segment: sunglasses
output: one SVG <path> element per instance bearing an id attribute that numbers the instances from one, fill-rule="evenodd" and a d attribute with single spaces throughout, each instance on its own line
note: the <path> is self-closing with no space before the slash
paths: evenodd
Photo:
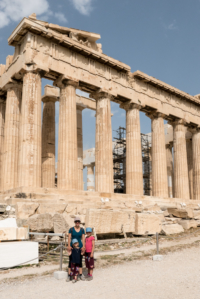
<path id="1" fill-rule="evenodd" d="M 75 223 L 80 223 L 80 221 L 75 221 Z"/>

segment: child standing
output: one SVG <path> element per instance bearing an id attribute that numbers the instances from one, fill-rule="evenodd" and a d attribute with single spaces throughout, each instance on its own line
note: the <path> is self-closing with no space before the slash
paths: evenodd
<path id="1" fill-rule="evenodd" d="M 87 234 L 85 241 L 86 252 L 85 253 L 85 259 L 86 267 L 88 270 L 88 275 L 87 280 L 92 280 L 93 278 L 94 261 L 94 257 L 95 239 L 93 235 L 92 237 L 92 228 L 88 228 L 90 227 L 86 228 L 86 236 Z"/>
<path id="2" fill-rule="evenodd" d="M 79 273 L 79 269 L 81 261 L 81 254 L 82 254 L 81 250 L 79 246 L 79 243 L 77 239 L 73 239 L 72 242 L 72 244 L 73 248 L 69 254 L 71 257 L 71 271 L 70 276 L 73 277 L 72 283 L 73 281 L 73 283 L 77 282 Z"/>

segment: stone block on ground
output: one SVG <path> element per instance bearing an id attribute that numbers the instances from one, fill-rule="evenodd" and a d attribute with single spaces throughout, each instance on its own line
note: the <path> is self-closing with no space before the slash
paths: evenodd
<path id="1" fill-rule="evenodd" d="M 66 271 L 55 271 L 53 274 L 54 278 L 58 280 L 66 279 L 68 274 Z"/>
<path id="2" fill-rule="evenodd" d="M 154 255 L 152 259 L 154 260 L 152 261 L 162 261 L 163 259 L 163 255 Z"/>
<path id="3" fill-rule="evenodd" d="M 5 228 L 0 228 L 0 241 L 7 240 L 16 240 L 17 238 L 17 228 L 15 227 L 9 227 L 7 228 L 3 227 Z"/>
<path id="4" fill-rule="evenodd" d="M 46 213 L 44 214 L 37 214 L 30 217 L 27 221 L 27 225 L 29 225 L 30 230 L 37 232 L 46 232 L 53 231 L 53 218 L 51 214 Z"/>
<path id="5" fill-rule="evenodd" d="M 125 232 L 134 232 L 135 230 L 135 213 L 134 211 L 130 211 L 122 210 L 124 211 L 115 210 L 93 209 L 88 209 L 86 215 L 86 228 L 87 226 L 91 227 L 95 227 L 95 230 L 97 234 L 110 233 L 121 233 L 122 231 L 122 225 Z"/>
<path id="6" fill-rule="evenodd" d="M 39 206 L 39 204 L 37 203 L 18 202 L 18 204 L 17 202 L 15 206 L 16 208 L 16 218 L 19 219 L 27 219 L 31 216 L 33 216 L 36 212 L 36 211 Z"/>
<path id="7" fill-rule="evenodd" d="M 64 231 L 68 231 L 69 227 L 69 225 L 66 221 L 62 214 L 56 213 L 55 215 L 54 213 L 53 220 L 53 227 L 54 233 L 63 233 Z"/>
<path id="8" fill-rule="evenodd" d="M 67 206 L 67 204 L 53 204 L 47 203 L 45 204 L 40 204 L 40 205 L 37 211 L 38 214 L 42 214 L 49 213 L 53 214 L 54 213 L 58 213 L 62 214 L 65 210 Z"/>
<path id="9" fill-rule="evenodd" d="M 194 215 L 194 219 L 199 220 L 200 220 L 200 210 L 198 210 L 194 211 L 196 210 L 193 211 Z"/>
<path id="10" fill-rule="evenodd" d="M 138 235 L 150 235 L 158 233 L 160 233 L 161 229 L 161 220 L 158 216 L 153 214 L 138 213 L 136 214 L 135 223 L 135 234 Z"/>
<path id="11" fill-rule="evenodd" d="M 197 228 L 198 224 L 198 222 L 194 220 L 179 220 L 179 222 L 178 222 L 183 228 L 183 229 L 187 230 L 191 228 Z"/>
<path id="12" fill-rule="evenodd" d="M 29 238 L 28 232 L 28 228 L 20 227 L 18 228 L 17 229 L 17 234 L 16 239 L 19 240 L 28 240 Z"/>
<path id="13" fill-rule="evenodd" d="M 176 223 L 177 224 L 168 224 L 162 225 L 162 227 L 161 234 L 168 235 L 180 233 L 184 232 L 183 227 L 180 225 Z"/>
<path id="14" fill-rule="evenodd" d="M 188 219 L 189 218 L 193 218 L 194 216 L 193 212 L 191 208 L 180 209 L 172 208 L 168 208 L 168 210 L 169 214 L 170 214 L 176 217 L 180 218 L 184 218 Z"/>

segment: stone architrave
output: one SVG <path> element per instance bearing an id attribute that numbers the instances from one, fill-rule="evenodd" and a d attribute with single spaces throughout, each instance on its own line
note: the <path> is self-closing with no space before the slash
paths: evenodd
<path id="1" fill-rule="evenodd" d="M 6 103 L 4 98 L 2 97 L 0 97 L 0 191 L 3 191 L 3 159 L 3 152 L 4 140 L 4 136 L 5 118 L 5 113 Z"/>
<path id="2" fill-rule="evenodd" d="M 22 99 L 21 112 L 20 129 L 19 150 L 18 173 L 18 186 L 21 187 L 23 186 L 28 187 L 41 187 L 41 77 L 39 73 L 35 73 L 31 71 L 25 73 L 23 79 L 23 88 Z"/>
<path id="3" fill-rule="evenodd" d="M 57 185 L 59 189 L 73 190 L 77 190 L 78 183 L 77 148 L 77 125 L 76 102 L 76 88 L 79 84 L 77 82 L 68 80 L 62 83 L 62 81 L 55 82 L 54 84 L 60 87 L 60 93 L 59 116 L 59 129 L 58 152 L 58 160 L 57 181 Z"/>
<path id="4" fill-rule="evenodd" d="M 179 120 L 171 123 L 173 126 L 173 139 L 174 161 L 174 198 L 190 199 L 189 189 L 188 170 L 187 160 L 186 139 L 186 130 L 185 121 L 183 120 Z"/>
<path id="5" fill-rule="evenodd" d="M 94 172 L 94 163 L 93 163 L 89 165 L 87 165 L 87 190 L 90 191 L 95 191 L 95 187 Z"/>
<path id="6" fill-rule="evenodd" d="M 19 139 L 20 117 L 21 104 L 22 94 L 22 84 L 18 83 L 11 83 L 6 86 L 7 92 L 5 119 L 4 143 L 2 160 L 3 164 L 3 174 L 2 181 L 3 191 L 8 190 L 17 187 L 18 173 L 18 161 Z"/>
<path id="7" fill-rule="evenodd" d="M 141 143 L 140 120 L 139 111 L 141 106 L 134 104 L 130 104 L 126 110 L 126 193 L 129 194 L 139 195 L 143 195 L 143 177 L 142 158 Z"/>
<path id="8" fill-rule="evenodd" d="M 193 155 L 192 144 L 192 140 L 190 139 L 186 139 L 187 158 L 188 168 L 189 187 L 190 195 L 190 199 L 193 199 Z"/>
<path id="9" fill-rule="evenodd" d="M 43 113 L 42 134 L 42 187 L 49 188 L 54 188 L 55 186 L 55 103 L 57 100 L 57 98 L 45 96 L 42 98 L 43 104 Z"/>
<path id="10" fill-rule="evenodd" d="M 198 200 L 200 200 L 200 128 L 197 129 L 193 131 L 192 142 L 193 160 L 193 199 Z"/>
<path id="11" fill-rule="evenodd" d="M 164 118 L 163 114 L 159 113 L 153 113 L 151 114 L 147 114 L 147 116 L 151 118 L 152 138 L 152 194 L 153 196 L 162 197 L 168 197 L 168 189 L 167 174 L 166 153 L 165 144 L 164 123 Z"/>
<path id="12" fill-rule="evenodd" d="M 112 136 L 111 113 L 111 107 L 110 103 L 111 97 L 108 93 L 102 92 L 92 93 L 89 97 L 96 99 L 97 104 L 96 105 L 96 135 L 95 158 L 95 187 L 96 191 L 101 192 L 106 192 L 111 193 L 114 191 L 113 176 L 113 164 L 112 141 Z"/>
<path id="13" fill-rule="evenodd" d="M 168 184 L 168 194 L 169 198 L 173 198 L 173 161 L 172 148 L 173 144 L 171 143 L 166 145 L 166 151 L 167 167 Z"/>
<path id="14" fill-rule="evenodd" d="M 82 112 L 85 107 L 78 105 L 77 106 L 77 110 L 76 108 L 77 114 L 77 143 L 78 161 L 78 190 L 83 190 L 83 139 L 82 122 Z"/>

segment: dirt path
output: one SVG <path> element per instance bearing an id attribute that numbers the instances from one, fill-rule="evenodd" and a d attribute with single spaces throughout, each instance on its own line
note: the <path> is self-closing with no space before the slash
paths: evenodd
<path id="1" fill-rule="evenodd" d="M 154 262 L 150 260 L 130 262 L 106 268 L 96 269 L 93 282 L 78 282 L 74 284 L 56 280 L 52 277 L 41 277 L 30 280 L 10 284 L 6 283 L 0 284 L 0 289 L 1 299 L 37 299 L 52 299 L 50 298 L 69 299 L 73 298 L 88 299 L 108 298 L 119 299 L 123 298 L 132 299 L 166 299 L 170 298 L 177 299 L 199 299 L 200 289 L 200 247 L 187 249 L 165 256 L 163 261 L 159 262 Z"/>

